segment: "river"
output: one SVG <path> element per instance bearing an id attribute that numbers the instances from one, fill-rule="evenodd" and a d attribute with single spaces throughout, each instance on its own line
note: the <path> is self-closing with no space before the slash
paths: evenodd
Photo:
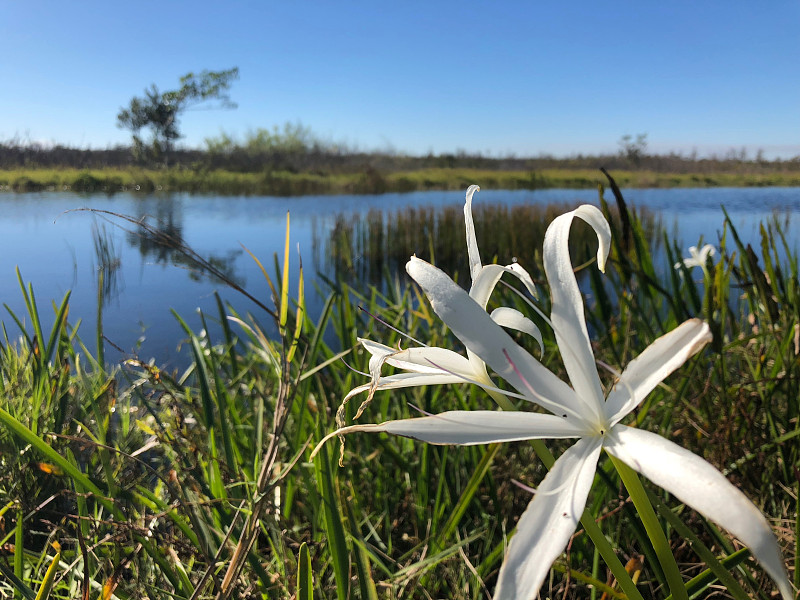
<path id="1" fill-rule="evenodd" d="M 298 244 L 303 260 L 311 314 L 322 305 L 314 291 L 315 272 L 331 270 L 326 243 L 338 217 L 364 215 L 375 209 L 390 215 L 407 208 L 463 206 L 463 192 L 436 191 L 372 196 L 238 197 L 181 194 L 147 195 L 119 193 L 112 196 L 51 192 L 22 194 L 0 193 L 0 301 L 23 318 L 26 313 L 14 270 L 19 267 L 24 281 L 32 283 L 42 317 L 51 316 L 50 304 L 72 289 L 69 322 L 83 321 L 78 332 L 90 350 L 94 350 L 98 268 L 105 265 L 104 333 L 121 351 L 107 346 L 107 361 L 117 361 L 137 352 L 143 360 L 153 356 L 158 364 L 177 365 L 183 362 L 176 350 L 184 334 L 169 309 L 174 309 L 193 327 L 200 328 L 198 309 L 215 314 L 214 290 L 233 303 L 240 312 L 252 311 L 266 322 L 267 318 L 255 305 L 214 280 L 198 276 L 195 265 L 162 247 L 129 223 L 97 213 L 74 210 L 82 208 L 109 211 L 139 219 L 149 215 L 151 224 L 194 249 L 248 289 L 255 296 L 269 304 L 269 290 L 256 264 L 243 248 L 260 258 L 272 275 L 274 252 L 283 252 L 286 212 L 291 211 L 292 274 L 296 274 Z M 715 244 L 722 229 L 724 205 L 745 241 L 758 241 L 758 223 L 775 215 L 789 220 L 788 237 L 794 248 L 800 239 L 797 222 L 800 217 L 800 188 L 708 188 L 700 189 L 623 189 L 628 204 L 651 211 L 689 247 L 701 238 Z M 477 193 L 474 203 L 531 204 L 561 204 L 598 203 L 596 190 L 488 191 Z M 2 317 L 12 338 L 18 331 L 5 308 Z M 608 191 L 605 198 L 613 204 L 613 198 Z"/>

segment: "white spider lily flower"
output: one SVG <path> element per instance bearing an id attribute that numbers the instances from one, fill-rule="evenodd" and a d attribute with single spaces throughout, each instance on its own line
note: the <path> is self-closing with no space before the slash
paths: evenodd
<path id="1" fill-rule="evenodd" d="M 494 600 L 531 600 L 536 598 L 553 561 L 561 555 L 584 510 L 602 448 L 708 518 L 722 526 L 744 543 L 777 585 L 783 600 L 794 598 L 774 534 L 760 511 L 710 463 L 667 439 L 620 423 L 659 383 L 703 347 L 712 337 L 707 323 L 692 318 L 652 343 L 622 371 L 608 397 L 604 397 L 587 331 L 582 299 L 573 271 L 567 243 L 571 223 L 576 216 L 593 226 L 599 239 L 598 264 L 602 270 L 609 250 L 610 230 L 599 209 L 586 205 L 555 219 L 546 232 L 544 247 L 544 264 L 553 299 L 551 320 L 572 388 L 520 347 L 474 300 L 438 268 L 412 257 L 406 270 L 424 290 L 435 311 L 464 344 L 525 397 L 554 414 L 485 411 L 453 411 L 425 417 L 343 428 L 325 438 L 357 431 L 387 432 L 435 444 L 470 445 L 529 439 L 580 438 L 555 463 L 522 516 L 501 568 Z"/>
<path id="2" fill-rule="evenodd" d="M 674 264 L 674 269 L 680 269 L 685 266 L 688 270 L 694 267 L 700 267 L 706 272 L 708 258 L 715 256 L 716 250 L 712 244 L 706 244 L 699 250 L 695 245 L 688 248 L 690 256 L 689 256 Z"/>
<path id="3" fill-rule="evenodd" d="M 427 346 L 404 349 L 394 349 L 367 339 L 359 338 L 361 345 L 372 355 L 369 364 L 371 382 L 354 388 L 345 397 L 337 413 L 337 423 L 341 426 L 344 422 L 344 408 L 351 398 L 364 392 L 369 392 L 367 397 L 356 412 L 355 418 L 360 417 L 376 391 L 418 386 L 469 382 L 483 387 L 496 402 L 505 408 L 514 408 L 507 398 L 507 394 L 496 388 L 487 371 L 485 362 L 467 347 L 465 357 L 450 350 Z M 536 296 L 535 286 L 528 272 L 516 263 L 505 266 L 495 264 L 483 265 L 478 248 L 472 210 L 472 198 L 481 188 L 472 184 L 467 190 L 464 208 L 467 248 L 471 280 L 469 296 L 485 311 L 492 293 L 504 273 L 511 273 L 521 280 L 531 295 Z M 543 350 L 542 336 L 538 327 L 518 310 L 508 307 L 499 307 L 491 312 L 491 318 L 499 325 L 531 335 Z M 380 376 L 384 363 L 408 372 L 385 376 Z"/>

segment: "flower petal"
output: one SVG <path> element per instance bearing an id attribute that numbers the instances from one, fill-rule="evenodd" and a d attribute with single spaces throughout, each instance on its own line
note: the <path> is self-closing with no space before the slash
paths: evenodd
<path id="1" fill-rule="evenodd" d="M 503 327 L 517 330 L 530 335 L 537 341 L 542 354 L 544 350 L 542 334 L 538 327 L 527 317 L 517 310 L 509 307 L 500 307 L 491 312 L 491 318 L 499 325 Z"/>
<path id="2" fill-rule="evenodd" d="M 464 208 L 467 247 L 470 266 L 471 279 L 474 281 L 481 269 L 481 261 L 477 243 L 472 211 L 472 200 L 474 193 L 480 191 L 480 187 L 476 185 L 470 185 L 466 192 L 466 200 Z"/>
<path id="3" fill-rule="evenodd" d="M 370 366 L 372 370 L 372 361 L 377 358 L 385 363 L 398 368 L 417 373 L 430 373 L 434 374 L 455 373 L 469 377 L 473 377 L 473 370 L 467 358 L 453 351 L 437 347 L 416 347 L 400 350 L 366 339 L 361 338 L 360 342 L 373 356 L 370 362 Z"/>
<path id="4" fill-rule="evenodd" d="M 369 383 L 358 386 L 349 391 L 343 401 L 347 401 L 354 396 L 374 388 L 374 391 L 378 391 L 430 385 L 462 383 L 467 383 L 463 377 L 456 375 L 442 373 L 438 374 L 428 373 L 417 373 L 409 372 L 380 377 L 376 385 Z"/>
<path id="5" fill-rule="evenodd" d="M 451 350 L 437 347 L 413 347 L 399 352 L 387 359 L 387 363 L 396 367 L 419 372 L 455 373 L 470 377 L 474 376 L 469 360 L 465 357 Z"/>
<path id="6" fill-rule="evenodd" d="M 475 301 L 485 309 L 492 293 L 502 275 L 507 272 L 512 274 L 518 278 L 523 283 L 530 294 L 536 298 L 536 292 L 534 283 L 528 272 L 522 267 L 516 263 L 512 263 L 511 265 L 503 266 L 496 264 L 483 265 L 475 277 L 473 275 L 473 282 L 469 294 Z"/>
<path id="7" fill-rule="evenodd" d="M 612 426 L 632 410 L 662 381 L 713 338 L 708 325 L 699 319 L 690 319 L 653 342 L 636 358 L 628 364 L 606 401 L 606 413 Z"/>
<path id="8" fill-rule="evenodd" d="M 713 245 L 709 244 L 705 244 L 697 253 L 697 258 L 699 262 L 705 265 L 709 257 L 712 257 L 716 254 L 716 250 Z"/>
<path id="9" fill-rule="evenodd" d="M 656 434 L 620 425 L 616 425 L 607 437 L 605 444 L 606 450 L 700 513 L 728 530 L 749 548 L 752 554 L 775 582 L 784 600 L 790 600 L 793 595 L 775 537 L 766 519 L 757 508 L 712 465 L 698 456 Z"/>
<path id="10" fill-rule="evenodd" d="M 473 273 L 473 279 L 469 294 L 482 308 L 486 309 L 488 302 L 493 291 L 505 270 L 501 265 L 493 264 L 482 266 L 476 273 Z"/>
<path id="11" fill-rule="evenodd" d="M 583 421 L 580 403 L 572 389 L 522 348 L 499 326 L 495 323 L 482 307 L 444 273 L 432 265 L 413 256 L 406 267 L 409 274 L 424 290 L 435 312 L 464 344 L 502 377 L 529 399 L 559 416 L 566 413 L 577 420 Z"/>
<path id="12" fill-rule="evenodd" d="M 555 439 L 579 437 L 583 431 L 567 419 L 548 414 L 508 411 L 469 410 L 471 411 L 450 411 L 429 416 L 384 422 L 376 426 L 376 430 L 411 438 L 433 444 L 472 445 L 549 438 Z"/>
<path id="13" fill-rule="evenodd" d="M 561 554 L 580 520 L 593 479 L 602 444 L 598 437 L 582 438 L 564 453 L 555 463 L 538 488 L 536 494 L 518 523 L 516 533 L 512 539 L 500 572 L 493 600 L 531 600 L 535 599 L 555 559 Z"/>
<path id="14" fill-rule="evenodd" d="M 705 244 L 700 250 L 695 246 L 691 246 L 689 249 L 690 256 L 675 264 L 674 268 L 679 269 L 682 265 L 689 269 L 698 266 L 705 269 L 707 264 L 708 258 L 712 257 L 716 254 L 716 250 L 712 244 Z"/>
<path id="15" fill-rule="evenodd" d="M 578 397 L 601 418 L 604 395 L 597 372 L 585 321 L 583 298 L 579 289 L 570 258 L 568 241 L 571 225 L 575 217 L 580 218 L 593 227 L 597 235 L 599 244 L 597 257 L 599 269 L 603 270 L 608 253 L 611 235 L 609 226 L 599 209 L 590 205 L 583 205 L 572 211 L 556 218 L 547 229 L 544 240 L 543 263 L 551 292 L 552 302 L 551 321 L 566 370 Z"/>

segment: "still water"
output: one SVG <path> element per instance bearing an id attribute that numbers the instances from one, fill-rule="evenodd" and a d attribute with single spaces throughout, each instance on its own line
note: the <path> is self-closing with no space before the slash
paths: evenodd
<path id="1" fill-rule="evenodd" d="M 246 248 L 259 257 L 272 275 L 273 253 L 283 251 L 286 212 L 291 211 L 292 273 L 296 274 L 298 249 L 303 260 L 312 317 L 322 306 L 313 289 L 316 272 L 331 273 L 327 243 L 337 217 L 361 215 L 375 209 L 390 214 L 407 208 L 463 206 L 463 192 L 436 192 L 371 196 L 237 197 L 201 196 L 184 194 L 143 196 L 120 193 L 113 196 L 50 192 L 25 194 L 0 193 L 0 301 L 23 318 L 25 311 L 15 272 L 18 266 L 25 282 L 32 282 L 42 317 L 50 317 L 52 300 L 58 301 L 71 289 L 70 323 L 83 319 L 78 332 L 90 350 L 94 351 L 99 267 L 113 260 L 113 268 L 105 270 L 106 298 L 104 310 L 105 335 L 119 350 L 107 346 L 106 360 L 119 361 L 134 353 L 167 366 L 183 363 L 177 348 L 184 334 L 169 309 L 175 309 L 195 330 L 201 327 L 197 309 L 216 315 L 214 295 L 216 290 L 241 313 L 250 311 L 266 324 L 269 320 L 257 306 L 216 281 L 198 276 L 196 265 L 156 244 L 131 224 L 96 213 L 73 210 L 83 208 L 111 211 L 138 219 L 148 217 L 150 224 L 182 241 L 207 260 L 213 262 L 255 296 L 270 304 L 268 287 Z M 648 208 L 679 236 L 685 248 L 701 239 L 714 244 L 722 228 L 724 205 L 745 241 L 757 241 L 759 223 L 775 215 L 789 220 L 788 237 L 794 248 L 800 239 L 800 188 L 718 188 L 710 189 L 652 189 L 622 190 L 629 205 Z M 561 204 L 598 203 L 597 192 L 590 190 L 540 190 L 532 191 L 482 191 L 474 202 L 508 204 Z M 16 326 L 4 307 L 0 319 L 6 323 L 11 337 L 16 336 Z M 98 253 L 97 243 L 107 249 Z"/>

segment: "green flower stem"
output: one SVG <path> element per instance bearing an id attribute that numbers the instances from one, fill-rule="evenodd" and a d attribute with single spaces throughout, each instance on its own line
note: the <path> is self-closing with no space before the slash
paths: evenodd
<path id="1" fill-rule="evenodd" d="M 502 410 L 509 411 L 516 411 L 517 407 L 511 401 L 507 396 L 494 390 L 488 390 L 487 388 L 486 392 L 498 405 Z"/>
<path id="2" fill-rule="evenodd" d="M 663 530 L 659 523 L 652 505 L 649 500 L 646 492 L 636 472 L 623 462 L 608 454 L 625 486 L 641 519 L 666 578 L 673 600 L 688 600 L 688 594 L 677 564 L 670 548 L 669 543 Z"/>
<path id="3" fill-rule="evenodd" d="M 581 524 L 605 562 L 612 572 L 618 583 L 629 600 L 644 600 L 633 581 L 593 517 L 585 508 L 581 520 Z M 548 470 L 550 470 L 555 461 L 554 457 L 542 440 L 532 440 L 532 446 L 537 455 Z"/>

